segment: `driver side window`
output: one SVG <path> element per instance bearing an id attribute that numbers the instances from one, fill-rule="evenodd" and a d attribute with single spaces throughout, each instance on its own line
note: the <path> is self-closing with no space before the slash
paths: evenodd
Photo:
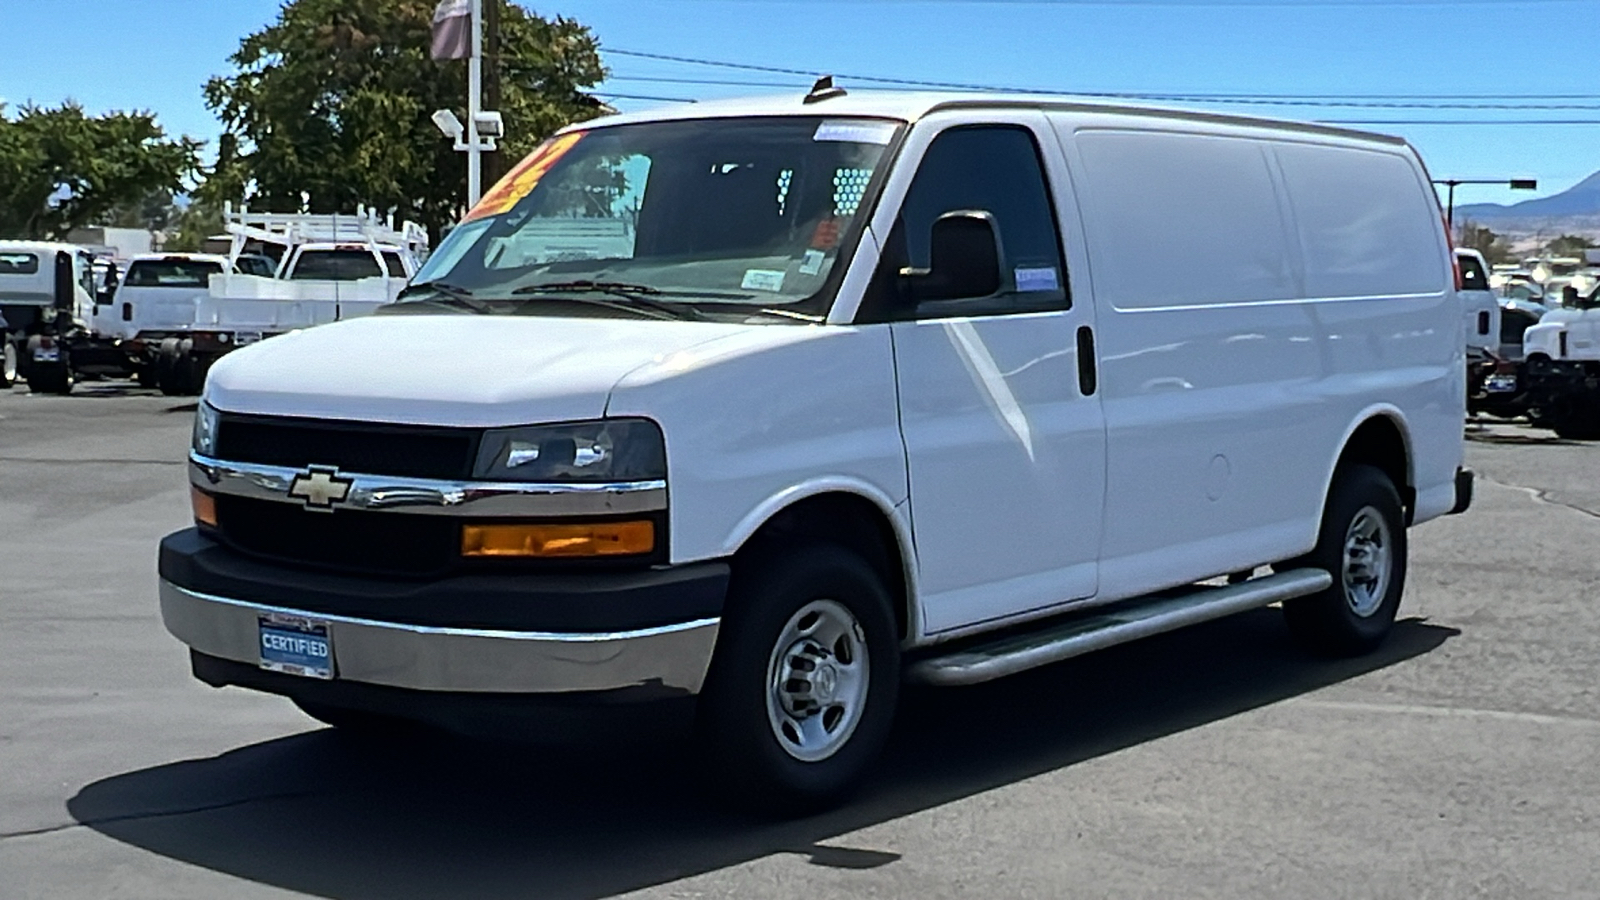
<path id="1" fill-rule="evenodd" d="M 862 305 L 862 322 L 1013 314 L 1070 308 L 1070 296 L 1054 208 L 1036 140 L 1029 129 L 1014 124 L 952 127 L 933 140 L 922 160 L 885 247 L 877 273 Z M 987 296 L 919 302 L 912 273 L 930 269 L 933 224 L 945 215 L 963 210 L 989 214 L 999 243 L 999 290 Z"/>

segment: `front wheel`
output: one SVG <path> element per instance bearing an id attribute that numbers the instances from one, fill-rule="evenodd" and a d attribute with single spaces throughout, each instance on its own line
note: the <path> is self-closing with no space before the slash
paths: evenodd
<path id="1" fill-rule="evenodd" d="M 1334 583 L 1322 593 L 1284 602 L 1283 609 L 1291 634 L 1310 651 L 1326 656 L 1356 656 L 1379 647 L 1393 625 L 1401 599 L 1407 567 L 1407 537 L 1404 513 L 1397 488 L 1383 470 L 1360 464 L 1342 468 L 1335 476 L 1325 508 L 1317 545 L 1311 554 L 1276 568 L 1316 567 L 1331 573 Z"/>
<path id="2" fill-rule="evenodd" d="M 797 816 L 840 801 L 857 785 L 887 739 L 899 687 L 899 643 L 889 598 L 880 578 L 858 555 L 839 547 L 818 545 L 747 559 L 736 570 L 715 656 L 699 703 L 698 736 L 708 773 L 731 801 L 761 812 Z"/>

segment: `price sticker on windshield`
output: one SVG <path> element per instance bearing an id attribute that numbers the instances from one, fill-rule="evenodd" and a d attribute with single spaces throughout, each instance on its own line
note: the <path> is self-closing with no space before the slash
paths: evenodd
<path id="1" fill-rule="evenodd" d="M 586 135 L 580 131 L 563 135 L 543 144 L 520 163 L 489 191 L 463 219 L 462 224 L 476 220 L 504 214 L 532 192 L 551 168 Z"/>

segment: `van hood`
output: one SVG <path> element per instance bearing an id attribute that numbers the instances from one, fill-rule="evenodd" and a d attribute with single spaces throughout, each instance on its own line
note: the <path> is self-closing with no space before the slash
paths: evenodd
<path id="1" fill-rule="evenodd" d="M 440 314 L 362 318 L 286 334 L 234 352 L 215 363 L 207 379 L 206 400 L 217 409 L 237 413 L 447 426 L 488 427 L 592 419 L 603 416 L 613 387 L 630 371 L 662 361 L 669 355 L 750 330 L 790 331 L 786 326 L 631 319 L 519 317 Z"/>

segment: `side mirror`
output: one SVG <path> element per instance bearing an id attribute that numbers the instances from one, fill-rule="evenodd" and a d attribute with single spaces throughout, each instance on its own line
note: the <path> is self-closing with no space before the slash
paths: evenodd
<path id="1" fill-rule="evenodd" d="M 932 224 L 930 244 L 930 269 L 901 269 L 901 276 L 909 280 L 910 295 L 918 302 L 989 297 L 999 292 L 1002 282 L 1000 263 L 1002 256 L 998 233 L 992 213 L 976 210 L 959 210 L 943 214 Z"/>

